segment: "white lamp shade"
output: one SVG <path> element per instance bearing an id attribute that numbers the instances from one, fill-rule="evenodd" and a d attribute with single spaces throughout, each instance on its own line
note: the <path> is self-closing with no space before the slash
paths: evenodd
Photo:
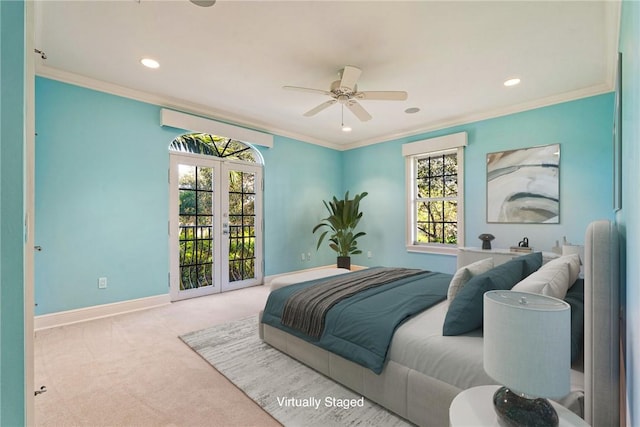
<path id="1" fill-rule="evenodd" d="M 484 294 L 484 369 L 493 379 L 517 393 L 538 398 L 561 398 L 570 392 L 570 306 L 564 301 L 551 297 L 530 293 L 510 291 L 489 291 Z"/>

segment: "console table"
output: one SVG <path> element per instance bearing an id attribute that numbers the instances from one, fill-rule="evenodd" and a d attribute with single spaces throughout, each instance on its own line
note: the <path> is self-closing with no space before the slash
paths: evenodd
<path id="1" fill-rule="evenodd" d="M 494 266 L 502 264 L 518 256 L 526 255 L 528 253 L 510 251 L 509 249 L 493 249 L 485 250 L 478 247 L 463 247 L 458 248 L 457 259 L 457 267 L 458 269 L 473 262 L 488 258 L 493 258 L 494 262 Z M 543 258 L 543 264 L 559 256 L 558 254 L 551 252 L 542 252 Z"/>

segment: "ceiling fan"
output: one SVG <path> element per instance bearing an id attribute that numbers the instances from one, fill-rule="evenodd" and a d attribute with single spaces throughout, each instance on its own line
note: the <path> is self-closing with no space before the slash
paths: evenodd
<path id="1" fill-rule="evenodd" d="M 403 91 L 365 91 L 359 92 L 356 84 L 362 72 L 359 68 L 352 66 L 345 66 L 340 74 L 341 78 L 331 83 L 330 90 L 323 90 L 292 86 L 283 86 L 284 89 L 301 91 L 322 94 L 333 98 L 325 102 L 304 113 L 304 116 L 311 117 L 332 105 L 338 103 L 347 108 L 361 121 L 369 121 L 372 117 L 357 100 L 380 100 L 399 101 L 406 100 L 408 95 Z"/>

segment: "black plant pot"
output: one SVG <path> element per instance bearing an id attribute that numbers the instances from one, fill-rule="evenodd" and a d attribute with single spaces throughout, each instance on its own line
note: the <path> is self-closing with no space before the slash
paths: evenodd
<path id="1" fill-rule="evenodd" d="M 340 268 L 350 269 L 350 257 L 348 256 L 338 256 L 337 259 L 337 267 Z"/>

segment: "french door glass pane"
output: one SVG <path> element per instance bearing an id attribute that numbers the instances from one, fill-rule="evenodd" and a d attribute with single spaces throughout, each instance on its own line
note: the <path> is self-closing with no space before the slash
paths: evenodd
<path id="1" fill-rule="evenodd" d="M 212 175 L 213 169 L 209 167 L 201 167 L 190 165 L 179 165 L 179 246 L 180 290 L 194 289 L 213 285 L 213 218 L 212 206 L 213 190 Z"/>
<path id="2" fill-rule="evenodd" d="M 239 171 L 229 171 L 229 178 L 229 281 L 231 282 L 254 278 L 255 274 L 255 206 L 255 174 Z"/>

